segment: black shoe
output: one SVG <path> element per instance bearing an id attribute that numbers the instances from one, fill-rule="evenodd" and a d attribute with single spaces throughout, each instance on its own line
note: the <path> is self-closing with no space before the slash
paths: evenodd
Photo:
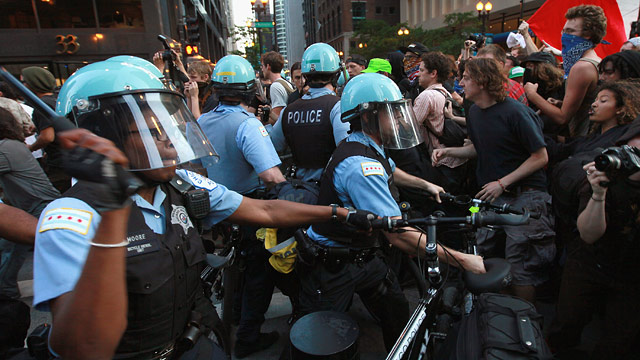
<path id="1" fill-rule="evenodd" d="M 237 341 L 235 345 L 235 358 L 243 358 L 249 355 L 254 353 L 265 349 L 269 347 L 277 341 L 279 337 L 279 333 L 276 331 L 268 333 L 261 333 L 258 341 L 250 343 L 246 343 L 241 341 Z"/>

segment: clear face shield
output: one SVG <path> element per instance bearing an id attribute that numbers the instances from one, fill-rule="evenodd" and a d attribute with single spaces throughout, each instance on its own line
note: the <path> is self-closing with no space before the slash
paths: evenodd
<path id="1" fill-rule="evenodd" d="M 138 171 L 162 168 L 200 159 L 205 166 L 218 160 L 217 154 L 188 109 L 181 96 L 169 91 L 155 91 L 153 92 L 132 92 L 101 98 L 94 98 L 74 108 L 78 125 L 112 141 L 123 151 L 130 161 L 129 169 Z"/>
<path id="2" fill-rule="evenodd" d="M 424 141 L 413 111 L 408 100 L 399 100 L 401 101 L 367 103 L 360 105 L 362 114 L 361 119 L 363 132 L 370 135 L 379 136 L 382 142 L 383 147 L 391 150 L 407 149 L 416 146 Z"/>

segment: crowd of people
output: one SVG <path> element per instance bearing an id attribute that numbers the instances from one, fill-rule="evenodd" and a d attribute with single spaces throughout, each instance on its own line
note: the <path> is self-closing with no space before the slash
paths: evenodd
<path id="1" fill-rule="evenodd" d="M 0 183 L 6 204 L 0 204 L 0 300 L 20 299 L 16 278 L 30 248 L 34 247 L 34 307 L 53 313 L 50 352 L 64 358 L 152 358 L 209 359 L 219 355 L 216 345 L 205 335 L 190 343 L 183 337 L 196 326 L 204 335 L 219 318 L 210 300 L 204 296 L 200 276 L 207 255 L 200 236 L 222 221 L 243 225 L 240 255 L 244 263 L 236 304 L 235 356 L 241 359 L 271 346 L 280 334 L 260 332 L 275 285 L 292 300 L 292 322 L 309 313 L 325 310 L 347 312 L 356 293 L 381 323 L 385 349 L 390 350 L 409 319 L 409 306 L 399 281 L 398 256 L 425 254 L 425 239 L 413 232 L 381 233 L 370 231 L 370 221 L 379 216 L 401 217 L 399 201 L 410 202 L 413 215 L 457 211 L 440 202 L 443 191 L 530 210 L 538 214 L 524 226 L 481 228 L 475 233 L 480 255 L 504 257 L 511 265 L 512 284 L 504 291 L 533 303 L 542 300 L 558 303 L 547 341 L 559 358 L 574 358 L 584 328 L 595 315 L 601 317 L 602 333 L 590 358 L 633 358 L 633 341 L 640 338 L 640 314 L 633 301 L 640 292 L 640 149 L 640 40 L 632 37 L 619 51 L 602 59 L 594 52 L 607 30 L 607 19 L 599 6 L 581 5 L 567 10 L 559 57 L 547 45 L 538 50 L 524 21 L 517 31 L 523 41 L 510 43 L 511 49 L 470 36 L 458 56 L 436 52 L 417 42 L 388 53 L 385 59 L 351 55 L 343 63 L 335 49 L 324 43 L 311 44 L 283 78 L 284 58 L 273 50 L 262 55 L 258 72 L 241 56 L 227 55 L 213 66 L 208 61 L 168 64 L 160 51 L 149 61 L 131 56 L 119 56 L 80 68 L 57 90 L 54 75 L 39 66 L 22 69 L 21 80 L 43 103 L 26 105 L 8 83 L 0 82 Z M 445 237 L 437 253 L 443 263 L 479 274 L 486 271 L 481 257 L 460 250 L 455 237 Z M 65 166 L 65 148 L 86 148 L 84 170 L 73 182 Z M 25 329 L 0 338 L 0 356 L 23 347 Z M 48 106 L 82 128 L 63 132 L 40 106 Z M 184 78 L 168 89 L 163 73 L 165 65 L 175 66 Z M 113 170 L 120 165 L 127 168 L 133 179 Z M 274 233 L 276 246 L 266 240 Z"/>

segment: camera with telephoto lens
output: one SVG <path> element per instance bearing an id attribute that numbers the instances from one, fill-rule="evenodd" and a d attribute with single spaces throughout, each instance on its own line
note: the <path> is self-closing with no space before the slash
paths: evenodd
<path id="1" fill-rule="evenodd" d="M 595 157 L 594 162 L 597 170 L 605 172 L 609 178 L 621 178 L 630 176 L 636 172 L 640 171 L 640 149 L 628 145 L 624 145 L 620 147 L 611 147 L 603 150 L 601 154 Z"/>

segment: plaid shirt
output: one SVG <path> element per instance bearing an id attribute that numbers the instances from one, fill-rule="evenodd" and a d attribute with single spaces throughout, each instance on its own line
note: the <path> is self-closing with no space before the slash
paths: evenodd
<path id="1" fill-rule="evenodd" d="M 522 103 L 528 107 L 528 101 L 525 92 L 524 87 L 520 84 L 512 79 L 508 79 L 508 81 L 505 85 L 505 89 L 507 92 L 507 96 L 512 98 Z"/>

